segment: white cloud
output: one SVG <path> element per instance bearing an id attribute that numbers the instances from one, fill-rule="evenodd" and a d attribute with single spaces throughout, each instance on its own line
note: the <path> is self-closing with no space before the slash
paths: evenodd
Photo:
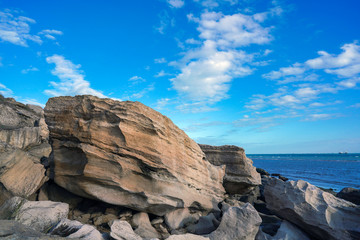
<path id="1" fill-rule="evenodd" d="M 287 76 L 291 76 L 291 75 L 295 76 L 303 74 L 303 73 L 307 70 L 300 65 L 302 64 L 296 63 L 293 66 L 280 68 L 278 71 L 273 71 L 269 73 L 263 75 L 263 77 L 269 79 L 273 80 L 282 78 Z"/>
<path id="2" fill-rule="evenodd" d="M 57 76 L 60 80 L 60 82 L 50 82 L 53 88 L 53 89 L 43 91 L 47 94 L 52 96 L 71 95 L 71 96 L 76 95 L 81 95 L 88 94 L 104 98 L 105 96 L 99 91 L 95 90 L 90 87 L 90 83 L 84 79 L 83 73 L 80 69 L 81 65 L 76 65 L 69 60 L 65 59 L 62 55 L 54 55 L 45 59 L 50 64 L 55 64 L 55 68 L 50 72 L 55 76 Z"/>
<path id="3" fill-rule="evenodd" d="M 165 34 L 165 30 L 170 24 L 170 26 L 174 26 L 175 24 L 175 20 L 170 18 L 170 17 L 167 11 L 164 11 L 160 13 L 159 16 L 160 21 L 159 26 L 155 27 L 155 30 L 159 32 L 161 34 Z"/>
<path id="4" fill-rule="evenodd" d="M 39 70 L 39 69 L 35 67 L 30 66 L 29 68 L 25 69 L 24 68 L 21 72 L 22 74 L 26 74 L 30 72 L 40 71 Z"/>
<path id="5" fill-rule="evenodd" d="M 167 98 L 164 98 L 157 100 L 156 104 L 154 108 L 158 110 L 162 110 L 164 107 L 170 103 L 171 99 Z"/>
<path id="6" fill-rule="evenodd" d="M 167 73 L 163 70 L 161 70 L 161 71 L 157 73 L 154 77 L 159 78 L 157 77 L 162 77 L 171 75 L 172 74 Z"/>
<path id="7" fill-rule="evenodd" d="M 198 3 L 207 8 L 214 8 L 219 6 L 220 4 L 225 3 L 229 3 L 230 5 L 234 5 L 238 3 L 238 0 L 193 0 L 193 1 Z"/>
<path id="8" fill-rule="evenodd" d="M 28 45 L 27 41 L 33 41 L 41 45 L 42 41 L 39 36 L 30 34 L 30 24 L 37 23 L 33 19 L 22 16 L 15 17 L 10 11 L 0 11 L 0 39 L 5 42 L 9 42 L 16 45 L 27 47 Z"/>
<path id="9" fill-rule="evenodd" d="M 357 83 L 360 83 L 360 78 L 353 78 L 349 79 L 343 80 L 337 83 L 340 87 L 347 88 L 352 88 L 356 87 Z"/>
<path id="10" fill-rule="evenodd" d="M 360 108 L 360 103 L 355 103 L 357 104 L 354 104 L 348 107 L 351 108 Z"/>
<path id="11" fill-rule="evenodd" d="M 40 35 L 45 35 L 43 36 L 51 40 L 56 40 L 56 37 L 53 35 L 63 35 L 63 32 L 58 30 L 53 30 L 45 29 L 47 30 L 43 30 L 38 33 Z"/>
<path id="12" fill-rule="evenodd" d="M 127 98 L 132 99 L 138 99 L 143 97 L 148 93 L 154 90 L 155 90 L 154 83 L 147 86 L 147 87 L 140 91 L 133 94 L 129 97 Z"/>
<path id="13" fill-rule="evenodd" d="M 157 58 L 159 59 L 154 59 L 154 62 L 159 64 L 164 63 L 166 63 L 168 61 L 164 58 Z"/>
<path id="14" fill-rule="evenodd" d="M 167 0 L 168 4 L 170 4 L 171 7 L 176 8 L 180 8 L 184 6 L 184 0 Z"/>
<path id="15" fill-rule="evenodd" d="M 0 67 L 4 66 L 3 65 L 2 61 L 2 57 L 0 57 Z"/>
<path id="16" fill-rule="evenodd" d="M 134 84 L 136 84 L 147 81 L 143 78 L 139 76 L 134 76 L 132 77 L 128 80 Z"/>
<path id="17" fill-rule="evenodd" d="M 13 93 L 13 91 L 5 86 L 5 85 L 0 83 L 0 94 L 4 96 L 5 97 L 11 97 Z"/>
<path id="18" fill-rule="evenodd" d="M 335 117 L 335 116 L 331 114 L 326 114 L 323 113 L 319 114 L 310 114 L 307 118 L 306 117 L 304 121 L 311 121 L 326 120 L 330 119 Z"/>
<path id="19" fill-rule="evenodd" d="M 253 61 L 254 55 L 238 49 L 240 47 L 252 44 L 264 44 L 271 41 L 270 28 L 260 26 L 260 24 L 264 19 L 259 20 L 255 15 L 246 15 L 242 14 L 226 15 L 216 12 L 204 12 L 198 19 L 191 14 L 188 15 L 188 19 L 198 24 L 199 37 L 203 40 L 201 46 L 187 51 L 182 59 L 177 62 L 171 64 L 180 68 L 180 72 L 175 78 L 171 79 L 174 89 L 194 103 L 183 105 L 186 109 L 190 106 L 199 106 L 199 101 L 203 104 L 212 104 L 228 97 L 227 93 L 230 87 L 230 82 L 237 77 L 242 77 L 251 74 L 253 70 L 245 64 Z M 212 110 L 212 107 L 205 106 L 202 108 Z M 187 42 L 193 43 L 192 40 Z"/>
<path id="20" fill-rule="evenodd" d="M 194 38 L 189 38 L 191 39 L 187 39 L 185 42 L 185 43 L 190 44 L 192 44 L 197 45 L 203 43 L 201 41 L 193 39 Z"/>
<path id="21" fill-rule="evenodd" d="M 42 107 L 43 109 L 45 106 L 45 104 L 39 102 L 35 99 L 31 99 L 27 98 L 19 101 L 23 102 L 22 103 L 26 104 L 37 105 Z"/>

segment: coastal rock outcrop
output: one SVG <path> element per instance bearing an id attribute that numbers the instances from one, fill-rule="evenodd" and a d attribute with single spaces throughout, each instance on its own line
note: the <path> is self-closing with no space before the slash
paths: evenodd
<path id="1" fill-rule="evenodd" d="M 236 146 L 229 145 L 219 146 L 215 146 L 199 144 L 199 145 L 206 156 L 206 159 L 211 163 L 217 166 L 224 165 L 226 166 L 226 171 L 223 184 L 226 191 L 231 194 L 242 194 L 248 192 L 256 186 L 261 184 L 261 177 L 254 166 L 252 160 L 246 157 L 244 149 Z"/>
<path id="2" fill-rule="evenodd" d="M 354 204 L 336 197 L 302 180 L 285 182 L 274 178 L 269 178 L 265 186 L 264 193 L 266 202 L 269 209 L 288 221 L 298 226 L 305 232 L 317 239 L 332 240 L 342 239 L 343 240 L 360 239 L 360 207 Z"/>
<path id="3" fill-rule="evenodd" d="M 51 146 L 47 143 L 48 135 L 47 125 L 44 120 L 43 111 L 41 107 L 32 105 L 25 105 L 16 101 L 11 98 L 5 98 L 0 95 L 0 205 L 13 196 L 28 197 L 35 193 L 48 178 L 45 175 L 45 167 L 41 164 L 49 155 L 51 151 Z"/>
<path id="4" fill-rule="evenodd" d="M 96 199 L 112 204 L 125 206 L 129 208 L 162 216 L 166 213 L 177 208 L 190 207 L 206 210 L 210 210 L 223 198 L 224 190 L 222 184 L 225 168 L 214 166 L 205 160 L 205 156 L 198 145 L 181 130 L 168 118 L 156 111 L 138 102 L 121 102 L 110 99 L 102 99 L 91 96 L 50 98 L 45 108 L 45 116 L 50 132 L 50 137 L 53 149 L 52 173 L 55 182 L 62 187 L 78 195 L 89 198 Z"/>
<path id="5" fill-rule="evenodd" d="M 355 204 L 360 205 L 360 189 L 357 189 L 349 187 L 347 188 L 343 188 L 340 192 L 336 194 L 336 197 L 341 198 L 345 200 L 349 201 Z"/>

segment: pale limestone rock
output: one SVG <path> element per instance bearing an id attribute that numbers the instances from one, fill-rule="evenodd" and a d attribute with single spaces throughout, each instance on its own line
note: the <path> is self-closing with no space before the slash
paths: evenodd
<path id="1" fill-rule="evenodd" d="M 231 194 L 242 194 L 247 193 L 253 189 L 256 186 L 261 184 L 261 177 L 254 166 L 252 160 L 246 157 L 244 149 L 236 146 L 225 145 L 223 146 L 217 146 L 203 145 L 201 144 L 199 145 L 205 154 L 208 161 L 213 164 L 217 166 L 224 165 L 226 166 L 226 171 L 223 184 L 226 191 Z"/>
<path id="2" fill-rule="evenodd" d="M 333 240 L 338 239 L 345 240 L 356 239 L 360 237 L 360 207 L 347 201 L 338 198 L 329 193 L 325 192 L 311 184 L 301 180 L 285 182 L 274 178 L 270 178 L 265 186 L 264 193 L 268 208 L 275 213 L 288 221 L 293 223 L 300 227 L 310 235 L 320 239 Z"/>
<path id="3" fill-rule="evenodd" d="M 84 197 L 96 199 L 112 204 L 125 206 L 137 210 L 151 213 L 161 216 L 168 212 L 177 208 L 188 207 L 197 207 L 211 210 L 214 204 L 222 200 L 224 192 L 222 181 L 224 174 L 224 168 L 214 166 L 204 159 L 204 154 L 196 143 L 192 140 L 169 119 L 152 109 L 138 102 L 121 102 L 110 99 L 102 99 L 91 96 L 78 96 L 74 97 L 59 97 L 49 99 L 45 109 L 46 121 L 48 125 L 52 142 L 54 160 L 53 165 L 54 179 L 57 184 L 74 193 Z"/>
<path id="4" fill-rule="evenodd" d="M 156 238 L 160 238 L 161 236 L 151 224 L 148 214 L 143 212 L 142 212 L 135 214 L 132 219 L 132 224 L 131 224 L 135 229 L 135 231 L 134 232 L 143 238 L 147 239 Z"/>
<path id="5" fill-rule="evenodd" d="M 189 209 L 188 208 L 184 208 L 182 209 L 178 209 L 170 212 L 165 215 L 165 221 L 166 225 L 171 229 L 169 230 L 175 230 L 181 228 L 190 223 L 193 223 L 199 220 L 200 214 L 198 213 L 191 213 Z"/>
<path id="6" fill-rule="evenodd" d="M 110 225 L 111 231 L 110 236 L 115 239 L 118 240 L 142 240 L 142 238 L 134 232 L 131 226 L 128 222 L 120 220 L 115 220 L 108 224 Z"/>
<path id="7" fill-rule="evenodd" d="M 67 219 L 63 219 L 54 227 L 53 227 L 49 233 L 53 235 L 58 235 L 64 237 L 73 239 L 74 238 L 88 240 L 104 240 L 104 239 L 101 233 L 93 226 L 87 224 L 83 224 L 77 221 Z"/>
<path id="8" fill-rule="evenodd" d="M 181 235 L 172 235 L 165 240 L 211 240 L 207 237 L 201 236 L 200 235 L 188 234 L 185 234 Z M 223 240 L 225 240 L 224 238 Z"/>
<path id="9" fill-rule="evenodd" d="M 46 233 L 53 227 L 62 219 L 67 218 L 69 210 L 69 205 L 65 203 L 61 203 L 48 201 L 29 201 L 23 198 L 17 197 L 13 197 L 5 202 L 0 208 L 0 219 L 5 219 L 14 220 L 32 228 L 33 229 L 40 232 Z"/>
<path id="10" fill-rule="evenodd" d="M 252 205 L 247 202 L 242 208 L 234 207 L 230 207 L 224 214 L 218 229 L 211 233 L 208 237 L 212 240 L 226 239 L 249 240 L 254 240 L 257 233 L 258 233 L 259 227 L 262 221 L 258 213 Z"/>

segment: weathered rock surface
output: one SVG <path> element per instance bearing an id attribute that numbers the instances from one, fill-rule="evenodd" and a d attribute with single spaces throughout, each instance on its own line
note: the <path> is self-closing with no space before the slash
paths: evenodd
<path id="1" fill-rule="evenodd" d="M 102 99 L 91 96 L 78 96 L 74 97 L 59 97 L 49 99 L 45 109 L 46 121 L 48 125 L 52 142 L 54 162 L 53 161 L 54 181 L 60 186 L 80 196 L 96 199 L 112 204 L 125 206 L 137 210 L 162 215 L 176 208 L 189 207 L 196 207 L 210 210 L 213 206 L 223 198 L 222 180 L 224 175 L 224 168 L 214 166 L 204 159 L 205 156 L 200 147 L 166 117 L 139 102 L 121 102 L 110 99 Z"/>
<path id="2" fill-rule="evenodd" d="M 231 194 L 241 194 L 246 193 L 254 187 L 261 184 L 261 177 L 254 166 L 252 160 L 246 157 L 244 149 L 236 146 L 225 145 L 223 146 L 217 146 L 203 145 L 201 144 L 199 145 L 205 154 L 208 161 L 213 164 L 217 166 L 226 165 L 226 172 L 223 185 L 226 191 Z"/>
<path id="3" fill-rule="evenodd" d="M 259 227 L 261 223 L 261 219 L 259 215 L 252 205 L 247 202 L 242 208 L 234 207 L 230 207 L 224 214 L 218 229 L 211 233 L 208 237 L 212 240 L 226 239 L 249 240 L 254 240 L 257 233 L 258 233 Z"/>
<path id="4" fill-rule="evenodd" d="M 40 232 L 46 233 L 61 220 L 67 218 L 69 210 L 68 204 L 48 201 L 29 201 L 23 198 L 17 197 L 13 197 L 5 202 L 0 208 L 0 219 L 7 220 L 14 220 L 32 228 L 33 229 Z"/>
<path id="5" fill-rule="evenodd" d="M 52 236 L 43 234 L 32 229 L 31 228 L 20 223 L 12 220 L 0 220 L 0 239 L 5 240 L 64 240 L 67 238 L 63 238 L 58 236 Z M 77 239 L 72 239 L 75 240 Z"/>
<path id="6" fill-rule="evenodd" d="M 73 221 L 68 219 L 62 219 L 59 223 L 49 231 L 50 234 L 73 239 L 74 238 L 88 240 L 104 240 L 104 239 L 101 233 L 93 226 L 85 224 L 83 224 L 77 221 Z"/>
<path id="7" fill-rule="evenodd" d="M 132 224 L 131 224 L 135 229 L 135 231 L 134 232 L 143 238 L 148 239 L 156 238 L 160 238 L 161 236 L 151 224 L 149 217 L 147 213 L 142 212 L 134 215 L 132 219 Z"/>
<path id="8" fill-rule="evenodd" d="M 189 234 L 177 235 L 172 235 L 165 240 L 209 240 L 209 238 L 207 237 L 191 234 L 187 233 Z"/>
<path id="9" fill-rule="evenodd" d="M 51 146 L 47 143 L 48 133 L 41 107 L 30 105 L 25 105 L 10 98 L 5 98 L 0 95 L 0 204 L 13 196 L 19 196 L 27 198 L 38 190 L 47 179 L 45 176 L 45 168 L 40 164 L 42 160 L 48 157 L 51 151 Z"/>
<path id="10" fill-rule="evenodd" d="M 188 226 L 187 229 L 189 233 L 191 233 L 195 234 L 200 235 L 208 234 L 212 232 L 218 227 L 220 223 L 216 218 L 213 213 L 208 214 L 210 215 L 200 217 L 198 222 L 196 224 Z"/>
<path id="11" fill-rule="evenodd" d="M 189 209 L 187 208 L 183 208 L 185 209 L 178 209 L 168 213 L 165 216 L 165 222 L 170 229 L 171 230 L 175 230 L 183 227 L 190 223 L 194 223 L 199 220 L 200 215 L 197 213 L 191 213 Z"/>
<path id="12" fill-rule="evenodd" d="M 360 189 L 350 188 L 351 187 L 347 188 L 343 188 L 340 192 L 336 194 L 336 197 L 341 198 L 345 200 L 349 201 L 355 204 L 360 205 Z"/>
<path id="13" fill-rule="evenodd" d="M 45 175 L 45 168 L 39 163 L 37 163 L 37 159 L 33 157 L 24 151 L 18 148 L 16 148 L 4 142 L 0 142 L 0 205 L 13 196 L 20 196 L 26 198 L 36 192 L 48 179 Z"/>
<path id="14" fill-rule="evenodd" d="M 293 223 L 301 228 L 311 236 L 320 239 L 333 240 L 338 239 L 347 240 L 360 238 L 360 207 L 354 204 L 336 197 L 302 180 L 286 182 L 273 178 L 267 181 L 264 192 L 268 208 L 286 220 Z"/>
<path id="15" fill-rule="evenodd" d="M 110 236 L 115 239 L 118 240 L 142 240 L 142 238 L 134 232 L 131 226 L 128 222 L 120 220 L 113 220 L 109 225 L 111 229 L 111 231 Z"/>
<path id="16" fill-rule="evenodd" d="M 302 231 L 298 228 L 292 224 L 286 221 L 283 221 L 280 227 L 277 232 L 274 236 L 269 235 L 265 233 L 260 230 L 255 239 L 258 240 L 310 240 L 310 238 Z"/>

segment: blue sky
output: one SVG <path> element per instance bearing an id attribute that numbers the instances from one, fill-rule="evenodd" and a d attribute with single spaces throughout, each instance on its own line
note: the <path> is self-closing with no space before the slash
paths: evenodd
<path id="1" fill-rule="evenodd" d="M 122 100 L 139 101 L 159 111 L 170 118 L 193 139 L 200 143 L 216 145 L 232 144 L 244 147 L 247 153 L 316 153 L 345 151 L 360 152 L 360 14 L 360 2 L 356 0 L 333 1 L 317 0 L 288 1 L 284 0 L 166 0 L 98 1 L 0 0 L 0 93 L 8 97 L 13 97 L 21 102 L 44 105 L 50 96 L 88 94 Z"/>

